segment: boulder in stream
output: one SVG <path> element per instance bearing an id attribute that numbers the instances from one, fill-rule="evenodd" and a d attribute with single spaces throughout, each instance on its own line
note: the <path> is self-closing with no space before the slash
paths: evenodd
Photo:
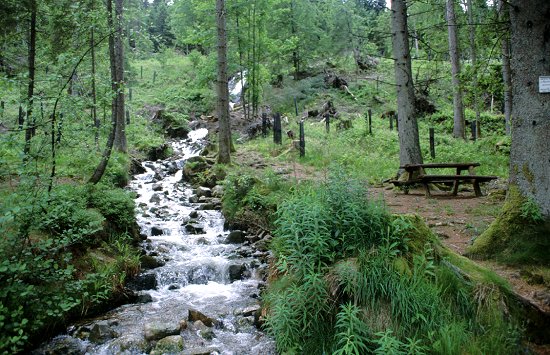
<path id="1" fill-rule="evenodd" d="M 159 236 L 164 234 L 163 230 L 160 227 L 154 226 L 151 229 L 151 236 Z"/>
<path id="2" fill-rule="evenodd" d="M 231 282 L 242 279 L 243 275 L 243 274 L 246 270 L 246 266 L 243 264 L 233 264 L 229 266 L 228 270 L 229 274 L 229 278 Z"/>
<path id="3" fill-rule="evenodd" d="M 144 336 L 146 340 L 150 341 L 155 340 L 159 340 L 166 337 L 173 335 L 179 335 L 180 331 L 180 325 L 171 323 L 159 322 L 152 322 L 145 325 L 144 330 Z"/>
<path id="4" fill-rule="evenodd" d="M 116 338 L 119 335 L 115 331 L 111 329 L 107 322 L 103 321 L 97 323 L 92 326 L 88 339 L 94 343 L 102 343 L 110 339 Z"/>
<path id="5" fill-rule="evenodd" d="M 125 334 L 114 340 L 109 345 L 107 351 L 109 353 L 120 353 L 124 352 L 133 353 L 145 353 L 147 350 L 148 344 L 146 340 L 141 335 L 135 334 Z"/>
<path id="6" fill-rule="evenodd" d="M 141 274 L 135 277 L 130 281 L 129 280 L 128 286 L 129 288 L 135 291 L 148 290 L 156 289 L 157 287 L 157 282 L 156 278 L 154 274 L 149 273 L 147 274 Z"/>
<path id="7" fill-rule="evenodd" d="M 205 325 L 209 327 L 211 327 L 214 325 L 215 321 L 213 318 L 209 317 L 197 310 L 192 309 L 188 309 L 188 320 L 192 322 L 200 321 Z"/>
<path id="8" fill-rule="evenodd" d="M 244 232 L 243 232 L 239 230 L 234 230 L 230 232 L 225 241 L 225 243 L 232 244 L 237 244 L 242 243 L 245 241 L 245 237 Z"/>
<path id="9" fill-rule="evenodd" d="M 159 340 L 156 345 L 154 349 L 150 354 L 155 354 L 178 353 L 182 351 L 184 347 L 184 343 L 182 335 L 173 335 L 171 336 L 165 337 Z"/>

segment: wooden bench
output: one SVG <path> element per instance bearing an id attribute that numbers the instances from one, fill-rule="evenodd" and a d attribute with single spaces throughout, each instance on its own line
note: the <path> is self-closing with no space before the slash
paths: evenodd
<path id="1" fill-rule="evenodd" d="M 431 196 L 429 185 L 431 183 L 437 183 L 452 184 L 452 194 L 456 196 L 458 192 L 459 183 L 469 183 L 473 185 L 474 190 L 476 197 L 483 196 L 479 184 L 482 182 L 487 182 L 498 178 L 495 176 L 481 176 L 475 174 L 474 168 L 480 165 L 479 163 L 428 163 L 426 164 L 409 164 L 399 167 L 408 173 L 408 180 L 390 180 L 396 186 L 404 187 L 405 193 L 408 193 L 408 187 L 415 184 L 422 184 L 425 189 L 426 196 Z M 440 169 L 451 168 L 457 172 L 453 175 L 427 174 L 425 169 L 436 168 Z M 468 171 L 468 175 L 461 175 L 462 171 Z"/>

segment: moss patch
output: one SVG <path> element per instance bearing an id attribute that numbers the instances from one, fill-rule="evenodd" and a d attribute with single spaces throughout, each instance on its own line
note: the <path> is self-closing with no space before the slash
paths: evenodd
<path id="1" fill-rule="evenodd" d="M 500 261 L 516 264 L 521 264 L 548 265 L 550 262 L 550 253 L 547 252 L 550 248 L 550 221 L 535 223 L 522 216 L 521 206 L 526 202 L 526 198 L 522 196 L 517 186 L 511 185 L 507 199 L 500 214 L 487 230 L 475 240 L 473 246 L 469 248 L 468 255 L 473 257 L 488 258 L 494 258 Z"/>

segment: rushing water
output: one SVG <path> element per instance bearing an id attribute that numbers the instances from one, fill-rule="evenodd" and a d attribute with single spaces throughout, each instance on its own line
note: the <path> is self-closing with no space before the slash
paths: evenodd
<path id="1" fill-rule="evenodd" d="M 142 163 L 147 172 L 135 177 L 129 187 L 139 195 L 136 199 L 138 222 L 142 230 L 148 237 L 144 244 L 147 254 L 155 258 L 162 266 L 144 272 L 139 279 L 149 281 L 136 285 L 142 303 L 124 305 L 96 319 L 69 328 L 66 335 L 59 336 L 35 353 L 52 353 L 52 349 L 58 349 L 55 353 L 105 354 L 180 353 L 176 351 L 155 350 L 156 342 L 162 335 L 151 336 L 151 329 L 172 328 L 171 334 L 177 333 L 183 338 L 183 354 L 275 354 L 273 341 L 256 328 L 259 288 L 262 283 L 257 271 L 267 268 L 255 258 L 252 250 L 240 244 L 230 244 L 226 242 L 228 231 L 224 231 L 224 219 L 219 210 L 203 210 L 200 203 L 189 203 L 193 190 L 188 184 L 182 182 L 182 168 L 186 160 L 198 154 L 207 133 L 206 128 L 191 132 L 187 140 L 174 142 L 173 147 L 176 159 Z M 210 327 L 189 319 L 189 310 L 198 311 L 212 319 L 214 324 Z M 186 227 L 191 217 L 194 228 L 189 233 Z"/>

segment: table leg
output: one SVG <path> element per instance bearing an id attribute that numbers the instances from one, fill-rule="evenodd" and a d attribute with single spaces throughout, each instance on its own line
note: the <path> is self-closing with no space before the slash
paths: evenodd
<path id="1" fill-rule="evenodd" d="M 455 197 L 457 195 L 459 186 L 459 180 L 455 180 L 453 184 L 453 188 L 452 193 Z M 461 169 L 459 168 L 457 168 L 457 175 L 460 175 L 461 173 Z"/>
<path id="2" fill-rule="evenodd" d="M 479 181 L 478 183 L 477 179 L 474 179 L 473 184 L 474 189 L 476 197 L 480 197 L 483 196 L 483 195 L 480 188 Z"/>
<path id="3" fill-rule="evenodd" d="M 429 187 L 429 183 L 425 182 L 427 183 L 423 183 L 425 190 L 425 196 L 427 197 L 431 197 L 430 189 Z"/>

